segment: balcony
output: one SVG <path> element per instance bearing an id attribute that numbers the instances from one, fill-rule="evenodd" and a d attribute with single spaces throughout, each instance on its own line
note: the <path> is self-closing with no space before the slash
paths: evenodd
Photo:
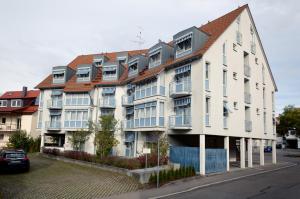
<path id="1" fill-rule="evenodd" d="M 62 103 L 63 105 L 62 100 L 48 100 L 47 103 L 47 108 L 52 109 L 62 109 Z"/>
<path id="2" fill-rule="evenodd" d="M 61 130 L 61 122 L 59 121 L 47 121 L 46 124 L 46 129 L 49 130 L 57 131 Z"/>
<path id="3" fill-rule="evenodd" d="M 189 95 L 191 95 L 191 81 L 189 80 L 183 80 L 185 81 L 177 82 L 171 82 L 169 86 L 170 90 L 170 97 L 175 98 L 175 97 L 179 97 Z"/>
<path id="4" fill-rule="evenodd" d="M 15 131 L 20 130 L 20 126 L 19 126 L 16 124 L 0 124 L 0 131 Z"/>
<path id="5" fill-rule="evenodd" d="M 244 102 L 247 104 L 251 104 L 251 94 L 248 92 L 244 92 Z"/>
<path id="6" fill-rule="evenodd" d="M 99 100 L 99 104 L 100 108 L 116 108 L 116 105 L 115 98 L 104 98 Z"/>
<path id="7" fill-rule="evenodd" d="M 248 64 L 244 64 L 244 75 L 247 77 L 251 77 L 251 69 L 249 65 Z"/>
<path id="8" fill-rule="evenodd" d="M 159 86 L 159 87 L 155 85 L 156 86 L 153 86 L 141 89 L 136 89 L 135 92 L 135 98 L 134 100 L 144 99 L 145 98 L 155 96 L 165 96 L 165 87 L 163 86 Z"/>
<path id="9" fill-rule="evenodd" d="M 123 121 L 123 128 L 128 130 L 133 129 L 134 129 L 134 119 L 131 119 Z"/>
<path id="10" fill-rule="evenodd" d="M 124 130 L 130 131 L 129 130 L 139 129 L 139 131 L 147 131 L 147 130 L 151 131 L 156 130 L 161 130 L 158 128 L 164 128 L 164 117 L 149 117 L 145 118 L 139 118 L 127 120 L 126 119 L 123 123 Z"/>
<path id="11" fill-rule="evenodd" d="M 252 130 L 252 121 L 248 120 L 245 120 L 245 131 L 247 132 L 251 132 Z"/>
<path id="12" fill-rule="evenodd" d="M 251 52 L 252 54 L 256 54 L 256 44 L 253 42 L 251 42 Z"/>
<path id="13" fill-rule="evenodd" d="M 122 98 L 122 106 L 126 106 L 125 107 L 129 106 L 133 106 L 134 96 L 135 95 L 129 95 L 131 96 L 125 95 L 123 95 Z"/>
<path id="14" fill-rule="evenodd" d="M 191 116 L 179 115 L 172 115 L 174 116 L 169 116 L 169 128 L 172 129 L 190 129 L 192 128 L 191 121 Z"/>

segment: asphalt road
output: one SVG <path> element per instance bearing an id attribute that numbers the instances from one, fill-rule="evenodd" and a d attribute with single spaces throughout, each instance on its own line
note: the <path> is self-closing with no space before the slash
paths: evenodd
<path id="1" fill-rule="evenodd" d="M 185 199 L 189 198 L 222 199 L 286 199 L 298 199 L 300 198 L 300 151 L 287 151 L 283 152 L 279 150 L 277 155 L 278 161 L 286 161 L 296 163 L 299 165 L 281 170 L 276 171 L 255 176 L 249 177 L 235 181 L 225 183 L 204 188 L 198 189 L 188 192 L 169 197 L 170 198 Z M 287 154 L 295 154 L 299 156 L 299 157 L 286 157 Z"/>

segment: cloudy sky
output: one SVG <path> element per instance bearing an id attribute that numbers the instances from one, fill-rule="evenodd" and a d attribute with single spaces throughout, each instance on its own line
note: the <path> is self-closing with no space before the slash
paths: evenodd
<path id="1" fill-rule="evenodd" d="M 246 3 L 249 5 L 261 38 L 279 90 L 276 96 L 277 112 L 280 112 L 285 105 L 290 104 L 300 106 L 300 57 L 299 53 L 300 35 L 300 4 L 298 0 L 251 0 L 247 1 L 239 0 L 126 0 L 119 1 L 115 0 L 104 1 L 100 0 L 14 0 L 8 1 L 0 0 L 0 93 L 9 90 L 20 90 L 24 84 L 31 89 L 50 73 L 53 66 L 67 64 L 78 55 L 83 54 L 136 49 L 140 46 L 135 42 L 137 33 L 142 29 L 142 36 L 145 41 L 141 48 L 148 48 L 160 40 L 168 41 L 172 39 L 172 35 L 179 31 L 194 25 L 199 26 L 224 14 Z"/>

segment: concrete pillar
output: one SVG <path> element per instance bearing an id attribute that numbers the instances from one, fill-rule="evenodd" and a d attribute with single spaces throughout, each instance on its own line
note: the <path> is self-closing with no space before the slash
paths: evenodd
<path id="1" fill-rule="evenodd" d="M 263 166 L 264 166 L 264 141 L 262 138 L 260 141 L 260 165 Z"/>
<path id="2" fill-rule="evenodd" d="M 249 138 L 248 141 L 248 167 L 251 167 L 249 168 L 253 167 L 253 163 L 252 152 L 253 147 L 252 144 L 252 138 Z"/>
<path id="3" fill-rule="evenodd" d="M 200 157 L 199 159 L 200 161 L 200 175 L 205 175 L 205 135 L 201 134 L 199 137 L 200 140 L 199 141 L 200 145 L 199 143 L 200 155 L 199 153 Z"/>
<path id="4" fill-rule="evenodd" d="M 40 152 L 42 152 L 42 147 L 43 149 L 45 141 L 45 137 L 44 133 L 41 133 L 41 139 Z"/>
<path id="5" fill-rule="evenodd" d="M 230 151 L 229 144 L 229 137 L 227 136 L 228 137 L 224 137 L 224 149 L 226 149 L 226 153 L 227 165 L 226 167 L 227 169 L 228 172 L 230 168 L 229 161 L 229 149 Z"/>
<path id="6" fill-rule="evenodd" d="M 240 168 L 245 168 L 245 138 L 240 138 Z"/>
<path id="7" fill-rule="evenodd" d="M 272 143 L 272 163 L 275 164 L 277 163 L 277 158 L 276 155 L 277 157 L 276 150 L 276 140 L 273 140 Z"/>

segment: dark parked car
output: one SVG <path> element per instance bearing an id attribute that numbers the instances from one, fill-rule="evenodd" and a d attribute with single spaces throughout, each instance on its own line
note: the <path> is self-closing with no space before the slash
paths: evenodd
<path id="1" fill-rule="evenodd" d="M 19 171 L 29 171 L 30 167 L 30 163 L 29 159 L 26 154 L 23 150 L 9 149 L 5 150 L 0 150 L 0 171 L 12 171 L 10 170 Z"/>
<path id="2" fill-rule="evenodd" d="M 272 152 L 272 147 L 270 146 L 265 146 L 264 148 L 264 152 L 268 153 Z"/>

